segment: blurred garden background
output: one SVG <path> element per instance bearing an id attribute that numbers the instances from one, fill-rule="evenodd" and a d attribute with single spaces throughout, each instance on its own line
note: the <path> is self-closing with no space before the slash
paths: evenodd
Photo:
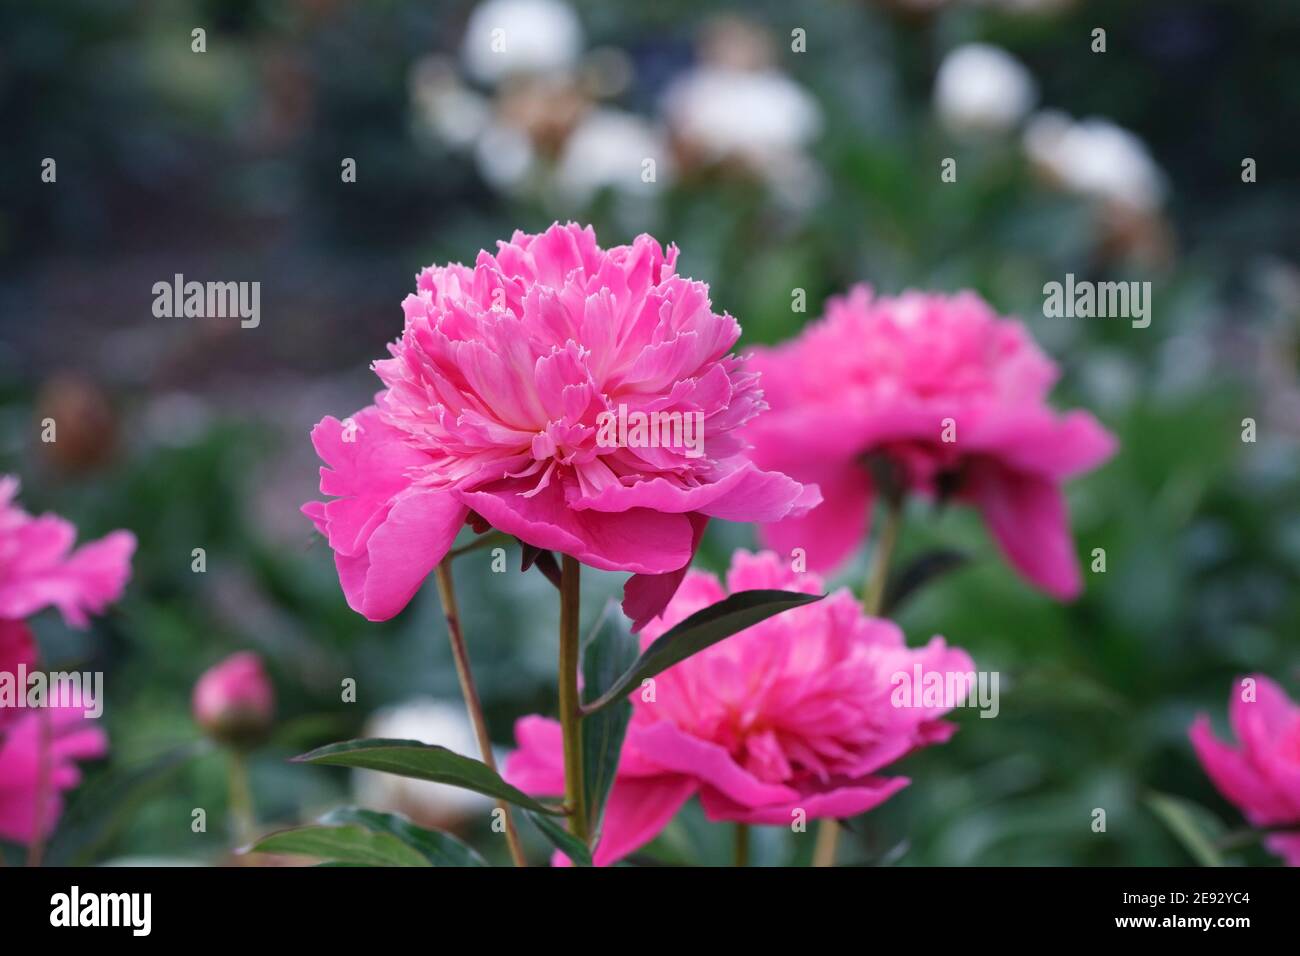
<path id="1" fill-rule="evenodd" d="M 998 557 L 974 513 L 913 508 L 901 538 L 904 558 L 942 545 L 973 557 L 906 605 L 899 620 L 914 645 L 939 632 L 1003 678 L 997 719 L 959 710 L 957 737 L 902 764 L 913 785 L 850 827 L 845 861 L 895 865 L 1272 863 L 1198 767 L 1186 734 L 1197 711 L 1222 728 L 1235 676 L 1259 671 L 1300 693 L 1300 5 L 1288 1 L 944 0 L 614 4 L 597 0 L 348 3 L 343 0 L 74 0 L 0 7 L 0 472 L 21 476 L 25 507 L 69 516 L 88 538 L 125 526 L 140 537 L 127 598 L 82 634 L 47 612 L 33 622 L 49 666 L 104 671 L 110 758 L 91 765 L 47 854 L 51 862 L 229 862 L 226 762 L 198 746 L 188 698 L 199 673 L 238 649 L 264 656 L 278 692 L 278 729 L 250 767 L 259 825 L 290 825 L 350 799 L 458 829 L 492 852 L 485 803 L 285 762 L 295 752 L 378 728 L 474 753 L 433 587 L 391 622 L 370 624 L 346 608 L 328 548 L 297 508 L 316 495 L 318 463 L 307 432 L 324 414 L 348 415 L 379 387 L 368 365 L 402 329 L 401 303 L 419 270 L 561 219 L 592 223 L 606 247 L 646 231 L 681 246 L 680 272 L 710 283 L 714 304 L 741 320 L 744 345 L 783 340 L 820 312 L 825 297 L 864 279 L 881 291 L 976 289 L 1004 314 L 1019 316 L 1064 370 L 1055 403 L 1091 409 L 1122 441 L 1118 457 L 1069 489 L 1079 555 L 1105 548 L 1106 568 L 1069 607 L 1028 588 Z M 492 574 L 486 550 L 456 564 L 467 638 L 496 744 L 507 750 L 516 717 L 554 711 L 556 593 L 537 572 Z M 1097 280 L 1150 280 L 1154 305 L 1147 329 L 1120 319 L 1044 318 L 1043 285 L 1067 275 Z M 185 278 L 261 282 L 261 320 L 154 318 L 152 285 Z M 727 861 L 731 837 L 689 807 L 643 857 Z M 755 863 L 806 862 L 813 839 L 770 828 L 755 836 Z M 754 531 L 714 521 L 697 562 L 718 570 Z M 622 578 L 592 573 L 583 600 L 590 621 Z M 504 53 L 485 54 L 498 21 L 509 27 Z M 58 421 L 58 442 L 41 442 L 41 420 Z M 40 181 L 43 158 L 57 160 L 57 182 Z M 340 700 L 343 679 L 356 679 L 356 703 Z M 193 809 L 207 810 L 207 832 L 192 832 Z M 956 182 L 940 180 L 944 159 L 956 159 Z M 1106 832 L 1093 832 L 1094 808 L 1107 810 Z M 862 559 L 835 584 L 861 581 Z"/>

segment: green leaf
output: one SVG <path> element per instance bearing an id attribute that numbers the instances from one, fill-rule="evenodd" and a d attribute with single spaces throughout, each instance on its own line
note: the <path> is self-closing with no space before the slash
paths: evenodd
<path id="1" fill-rule="evenodd" d="M 470 867 L 487 866 L 486 861 L 474 850 L 450 834 L 417 826 L 401 815 L 379 812 L 353 807 L 340 807 L 321 817 L 320 824 L 332 826 L 358 825 L 376 833 L 388 833 L 422 854 L 434 867 Z"/>
<path id="2" fill-rule="evenodd" d="M 577 866 L 588 867 L 593 865 L 591 852 L 583 842 L 569 832 L 560 824 L 548 817 L 527 811 L 527 816 L 538 828 L 551 844 L 562 852 Z"/>
<path id="3" fill-rule="evenodd" d="M 890 617 L 911 597 L 927 584 L 964 566 L 970 558 L 965 553 L 952 549 L 936 549 L 920 555 L 889 580 L 880 616 Z"/>
<path id="4" fill-rule="evenodd" d="M 632 704 L 624 698 L 612 705 L 585 718 L 581 726 L 584 776 L 583 784 L 593 847 L 598 841 L 606 802 L 613 785 L 626 732 L 632 713 Z M 610 601 L 584 645 L 583 658 L 584 696 L 595 697 L 611 687 L 620 675 L 633 666 L 638 654 L 639 642 L 630 632 L 624 618 L 614 601 Z"/>
<path id="5" fill-rule="evenodd" d="M 334 826 L 312 825 L 277 832 L 261 839 L 250 848 L 250 852 L 312 856 L 328 862 L 365 866 L 427 867 L 432 865 L 425 855 L 389 833 L 373 831 L 362 825 L 348 825 Z"/>
<path id="6" fill-rule="evenodd" d="M 1206 809 L 1190 801 L 1153 791 L 1147 798 L 1146 804 L 1166 826 L 1199 865 L 1213 867 L 1223 866 L 1224 862 L 1208 831 L 1222 829 L 1216 818 Z"/>
<path id="7" fill-rule="evenodd" d="M 497 773 L 480 761 L 460 755 L 444 747 L 426 744 L 412 740 L 374 738 L 348 741 L 327 745 L 292 759 L 298 762 L 374 770 L 469 789 L 543 814 L 564 815 L 563 809 L 541 803 L 504 781 Z"/>
<path id="8" fill-rule="evenodd" d="M 583 710 L 589 716 L 622 699 L 643 681 L 730 636 L 781 612 L 820 600 L 825 596 L 766 589 L 738 592 L 690 616 L 657 639 L 615 683 L 612 687 Z"/>

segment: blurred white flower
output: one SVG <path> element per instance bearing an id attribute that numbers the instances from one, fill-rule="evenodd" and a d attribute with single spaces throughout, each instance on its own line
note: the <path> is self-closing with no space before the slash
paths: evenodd
<path id="1" fill-rule="evenodd" d="M 494 83 L 513 75 L 566 70 L 573 66 L 582 50 L 584 42 L 581 24 L 571 8 L 559 0 L 488 0 L 475 8 L 468 21 L 462 47 L 463 60 L 470 75 L 481 82 Z"/>
<path id="2" fill-rule="evenodd" d="M 1152 211 L 1163 201 L 1165 189 L 1163 175 L 1141 140 L 1134 134 L 1100 117 L 1077 121 L 1058 111 L 1043 111 L 1031 119 L 1023 138 L 1025 150 L 1031 161 L 1069 191 L 1139 211 Z"/>
<path id="3" fill-rule="evenodd" d="M 514 127 L 494 122 L 484 130 L 474 145 L 475 156 L 479 170 L 485 181 L 499 190 L 510 192 L 520 188 L 533 170 L 535 157 L 534 149 L 526 133 Z"/>
<path id="4" fill-rule="evenodd" d="M 621 110 L 602 108 L 591 111 L 578 125 L 566 142 L 555 173 L 556 186 L 568 201 L 585 203 L 603 188 L 610 187 L 623 194 L 642 195 L 669 181 L 673 170 L 666 139 L 651 123 L 641 117 Z M 655 161 L 655 182 L 644 182 L 642 176 L 643 164 L 648 158 Z"/>
<path id="5" fill-rule="evenodd" d="M 954 49 L 946 56 L 937 73 L 934 92 L 935 106 L 941 121 L 954 134 L 1006 133 L 1020 123 L 1037 100 L 1037 87 L 1028 70 L 1016 59 L 1000 48 L 986 44 L 972 43 Z"/>
<path id="6" fill-rule="evenodd" d="M 459 149 L 467 148 L 478 138 L 491 120 L 492 108 L 487 98 L 464 85 L 459 79 L 451 62 L 444 57 L 430 56 L 422 59 L 413 66 L 409 85 L 417 123 L 421 132 L 429 134 L 437 141 Z"/>
<path id="7" fill-rule="evenodd" d="M 492 802 L 490 798 L 461 788 L 384 773 L 358 770 L 353 772 L 353 787 L 358 803 L 369 809 L 405 814 L 421 825 L 445 828 L 452 827 L 476 814 L 485 813 Z M 377 711 L 366 724 L 366 737 L 405 739 L 443 746 L 459 754 L 479 760 L 480 750 L 463 704 L 420 697 Z"/>
<path id="8" fill-rule="evenodd" d="M 675 134 L 714 161 L 730 158 L 746 159 L 763 169 L 772 157 L 802 150 L 821 132 L 822 116 L 816 101 L 792 79 L 771 69 L 752 71 L 705 65 L 690 71 L 670 85 L 663 99 L 663 110 Z"/>

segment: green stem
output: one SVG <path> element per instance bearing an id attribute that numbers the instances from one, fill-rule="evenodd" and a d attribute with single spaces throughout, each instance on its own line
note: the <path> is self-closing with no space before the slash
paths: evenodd
<path id="1" fill-rule="evenodd" d="M 495 772 L 497 768 L 480 698 L 472 674 L 467 646 L 463 636 L 451 569 L 452 556 L 448 555 L 436 568 L 435 577 L 447 627 L 448 635 L 467 711 L 476 736 L 483 762 Z M 496 805 L 503 812 L 507 842 L 512 860 L 517 867 L 525 867 L 527 863 L 509 805 L 503 800 Z"/>
<path id="2" fill-rule="evenodd" d="M 565 777 L 565 800 L 572 835 L 585 842 L 588 838 L 588 822 L 583 780 L 583 763 L 581 729 L 582 716 L 578 691 L 579 643 L 580 564 L 576 559 L 564 554 L 562 563 L 559 650 L 559 706 L 562 729 Z"/>
<path id="3" fill-rule="evenodd" d="M 870 562 L 862 600 L 864 611 L 871 616 L 878 616 L 881 612 L 886 590 L 889 567 L 896 546 L 901 524 L 902 508 L 902 500 L 898 499 L 887 502 L 884 524 Z"/>
<path id="4" fill-rule="evenodd" d="M 862 605 L 866 614 L 874 617 L 880 614 L 883 606 L 890 564 L 898 541 L 903 509 L 903 496 L 890 496 L 886 502 L 884 522 L 869 562 L 867 576 L 863 590 Z M 820 825 L 812 864 L 817 867 L 832 867 L 835 863 L 840 826 L 836 819 L 824 819 Z"/>
<path id="5" fill-rule="evenodd" d="M 46 821 L 52 789 L 53 763 L 53 741 L 52 722 L 49 710 L 41 710 L 38 714 L 40 723 L 38 763 L 34 805 L 35 824 L 33 838 L 28 850 L 26 865 L 30 867 L 40 867 L 43 860 L 45 844 Z"/>
<path id="6" fill-rule="evenodd" d="M 231 820 L 231 827 L 236 845 L 241 847 L 250 843 L 254 837 L 255 821 L 252 796 L 245 755 L 240 751 L 232 748 L 228 752 L 229 809 Z"/>
<path id="7" fill-rule="evenodd" d="M 750 840 L 749 825 L 739 822 L 735 825 L 734 844 L 734 867 L 747 867 L 749 863 L 749 844 Z"/>

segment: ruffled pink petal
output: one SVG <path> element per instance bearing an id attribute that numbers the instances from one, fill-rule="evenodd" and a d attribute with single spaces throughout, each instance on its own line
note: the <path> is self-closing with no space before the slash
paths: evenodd
<path id="1" fill-rule="evenodd" d="M 1287 866 L 1294 867 L 1300 867 L 1300 833 L 1272 834 L 1264 840 L 1265 847 L 1272 853 L 1282 858 Z"/>
<path id="2" fill-rule="evenodd" d="M 689 568 L 689 562 L 676 570 L 663 574 L 653 575 L 635 574 L 625 583 L 622 607 L 623 613 L 632 620 L 631 631 L 636 634 L 661 614 L 678 590 Z M 698 549 L 709 519 L 699 514 L 687 514 L 692 526 L 692 557 Z"/>
<path id="3" fill-rule="evenodd" d="M 448 552 L 467 516 L 467 508 L 444 490 L 412 489 L 397 496 L 384 521 L 374 529 L 367 542 L 364 563 L 336 554 L 340 580 L 350 607 L 371 621 L 387 620 L 401 611 L 415 595 L 425 579 Z"/>
<path id="4" fill-rule="evenodd" d="M 1290 806 L 1296 821 L 1300 823 L 1300 708 L 1293 704 L 1282 688 L 1266 676 L 1255 673 L 1255 700 L 1244 701 L 1239 682 L 1230 702 L 1229 719 L 1234 732 L 1243 747 L 1243 756 L 1273 787 Z"/>
<path id="5" fill-rule="evenodd" d="M 606 808 L 600 839 L 592 859 L 596 866 L 608 866 L 636 851 L 654 839 L 698 788 L 698 783 L 688 777 L 665 775 L 650 778 L 619 777 L 612 788 Z"/>
<path id="6" fill-rule="evenodd" d="M 136 546 L 135 535 L 121 529 L 67 553 L 75 532 L 71 524 L 51 515 L 32 520 L 20 529 L 23 563 L 9 579 L 0 583 L 0 618 L 18 619 L 27 617 L 46 607 L 55 606 L 70 626 L 85 627 L 90 614 L 99 613 L 120 597 L 130 576 L 130 561 Z"/>
<path id="7" fill-rule="evenodd" d="M 1011 563 L 1030 581 L 1057 599 L 1070 601 L 1083 591 L 1082 575 L 1070 533 L 1067 508 L 1061 489 L 1048 479 L 1003 470 L 986 462 L 972 467 L 964 492 L 979 508 L 992 534 Z"/>
<path id="8" fill-rule="evenodd" d="M 516 478 L 493 482 L 473 491 L 457 490 L 455 496 L 495 528 L 536 547 L 557 551 L 571 556 L 585 564 L 604 570 L 659 574 L 677 570 L 691 561 L 693 534 L 692 522 L 683 514 L 664 514 L 641 507 L 617 513 L 571 510 L 554 482 L 530 498 L 523 493 L 533 490 L 529 484 Z"/>
<path id="9" fill-rule="evenodd" d="M 86 718 L 80 708 L 56 707 L 25 714 L 0 737 L 0 839 L 23 844 L 30 844 L 38 834 L 45 838 L 54 830 L 63 808 L 62 791 L 78 785 L 81 773 L 73 761 L 102 757 L 107 751 L 108 741 L 105 733 Z"/>
<path id="10" fill-rule="evenodd" d="M 563 757 L 562 729 L 557 721 L 535 716 L 526 716 L 515 723 L 515 737 L 518 748 L 507 757 L 503 771 L 504 780 L 531 795 L 550 796 L 563 794 L 565 789 Z"/>
<path id="11" fill-rule="evenodd" d="M 685 487 L 663 478 L 640 481 L 632 485 L 612 484 L 591 495 L 570 502 L 575 509 L 605 512 L 621 512 L 634 508 L 645 508 L 667 513 L 698 512 L 709 517 L 735 521 L 776 521 L 790 515 L 803 514 L 820 503 L 821 498 L 815 487 L 807 487 L 779 473 L 763 471 L 745 460 L 732 470 L 705 484 Z"/>
<path id="12" fill-rule="evenodd" d="M 657 721 L 646 725 L 634 725 L 629 729 L 628 744 L 647 760 L 656 764 L 665 772 L 687 775 L 715 789 L 742 805 L 757 806 L 791 800 L 797 795 L 797 791 L 779 784 L 764 783 L 740 766 L 722 746 L 688 734 L 667 721 Z"/>
<path id="13" fill-rule="evenodd" d="M 1204 770 L 1225 798 L 1237 806 L 1252 823 L 1259 825 L 1290 822 L 1294 812 L 1287 800 L 1240 753 L 1217 739 L 1212 732 L 1208 717 L 1201 715 L 1194 723 L 1190 732 L 1190 739 Z"/>
<path id="14" fill-rule="evenodd" d="M 762 806 L 748 806 L 733 800 L 717 790 L 706 788 L 701 792 L 701 804 L 710 820 L 753 824 L 789 826 L 801 810 L 805 819 L 833 818 L 845 819 L 874 809 L 908 784 L 910 779 L 903 777 L 867 777 L 837 784 L 815 784 L 792 799 Z"/>
<path id="15" fill-rule="evenodd" d="M 759 537 L 763 544 L 788 559 L 797 547 L 804 550 L 808 569 L 818 572 L 828 572 L 838 567 L 852 556 L 865 539 L 869 530 L 872 495 L 869 477 L 865 469 L 853 463 L 846 463 L 837 468 L 818 468 L 813 474 L 823 499 L 821 504 L 801 516 L 789 517 L 779 522 L 760 525 Z"/>

